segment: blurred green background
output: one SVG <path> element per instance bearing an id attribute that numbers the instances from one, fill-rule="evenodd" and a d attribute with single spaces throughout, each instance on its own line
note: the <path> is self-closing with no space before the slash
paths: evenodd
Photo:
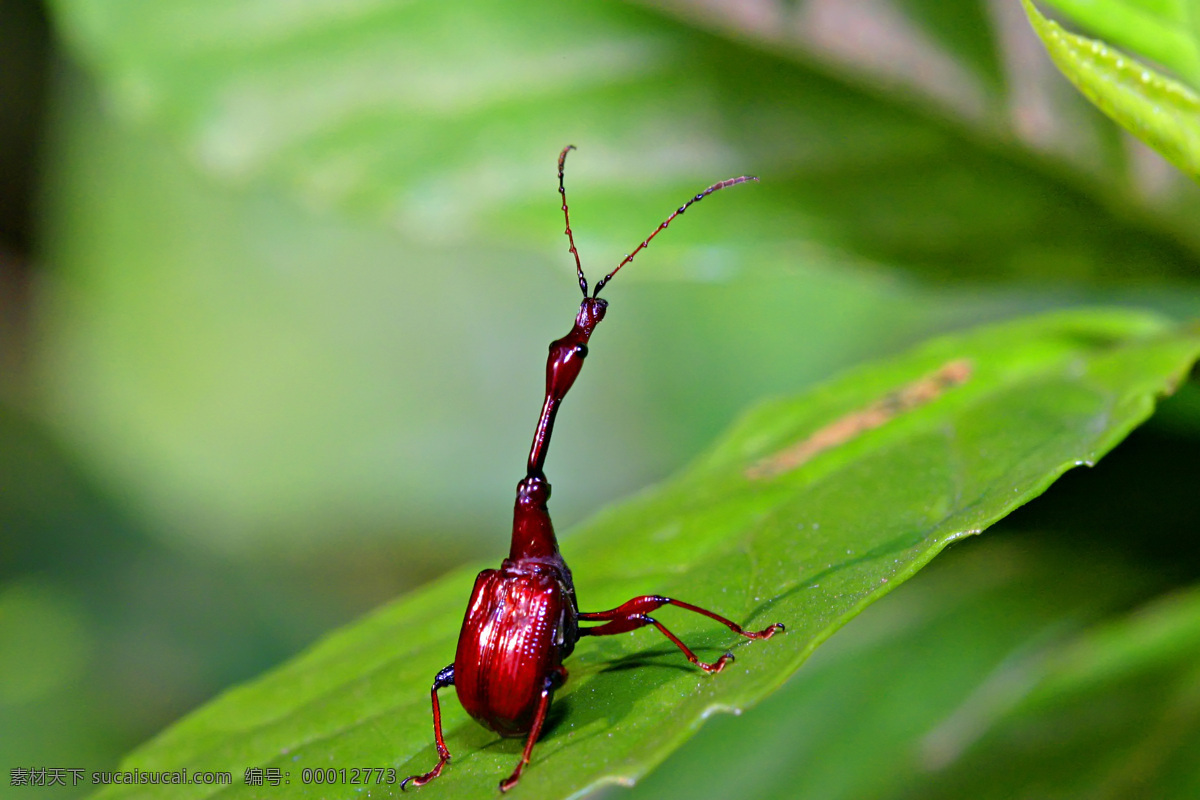
<path id="1" fill-rule="evenodd" d="M 462 3 L 0 0 L 0 752 L 3 766 L 102 768 L 204 699 L 281 661 L 333 627 L 465 561 L 506 553 L 511 499 L 540 403 L 545 344 L 568 330 L 578 301 L 555 189 L 554 159 L 563 144 L 578 144 L 566 170 L 573 224 L 586 269 L 599 278 L 689 195 L 720 178 L 751 172 L 763 181 L 711 196 L 663 234 L 606 292 L 613 307 L 559 424 L 548 468 L 559 529 L 677 469 L 756 398 L 800 390 L 856 362 L 893 353 L 936 332 L 1070 304 L 1122 303 L 1193 319 L 1200 304 L 1200 190 L 1093 110 L 1052 68 L 1016 2 L 830 2 Z M 794 796 L 801 767 L 810 797 L 956 792 L 956 769 L 984 773 L 934 734 L 984 742 L 954 728 L 970 698 L 987 697 L 1000 667 L 1071 645 L 1199 578 L 1200 393 L 1194 381 L 1095 470 L 1074 473 L 983 540 L 954 547 L 931 572 L 862 617 L 762 709 L 748 751 L 744 721 L 720 719 L 638 790 L 660 798 L 725 783 L 741 796 Z M 1183 675 L 1196 643 L 1189 632 L 1156 669 Z M 1148 714 L 1180 705 L 1137 687 L 1116 690 Z M 879 770 L 912 768 L 908 789 L 867 781 L 863 761 Z M 1200 751 L 1194 706 L 1185 715 L 1171 744 Z M 13 796 L 77 796 L 79 791 L 9 787 Z"/>

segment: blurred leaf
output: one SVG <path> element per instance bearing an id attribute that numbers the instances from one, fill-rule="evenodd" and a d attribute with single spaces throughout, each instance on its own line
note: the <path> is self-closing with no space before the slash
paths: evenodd
<path id="1" fill-rule="evenodd" d="M 1187 800 L 1200 792 L 1200 612 L 1200 587 L 1163 599 L 1062 646 L 1035 665 L 1024 690 L 990 722 L 985 733 L 956 744 L 955 758 L 929 781 L 905 796 L 915 798 L 1007 798 L 1030 794 L 1060 797 L 1147 797 Z"/>
<path id="2" fill-rule="evenodd" d="M 568 142 L 581 146 L 568 178 L 585 257 L 614 265 L 671 207 L 715 179 L 748 172 L 763 177 L 762 186 L 728 199 L 687 237 L 658 240 L 654 275 L 702 279 L 718 267 L 721 275 L 806 265 L 842 266 L 850 256 L 952 276 L 1063 278 L 1196 277 L 1200 234 L 1163 213 L 1139 220 L 1136 210 L 1114 207 L 1111 187 L 1075 182 L 1007 141 L 987 141 L 898 98 L 883 98 L 828 75 L 617 3 L 563 5 L 545 0 L 459 4 L 359 2 L 279 4 L 238 0 L 57 0 L 60 25 L 125 117 L 167 132 L 205 172 L 243 183 L 260 179 L 293 192 L 315 207 L 345 209 L 427 244 L 482 239 L 492 248 L 508 243 L 562 256 L 552 158 Z M 798 260 L 796 243 L 810 243 Z"/>
<path id="3" fill-rule="evenodd" d="M 747 415 L 733 431 L 678 479 L 586 524 L 565 546 L 585 609 L 609 607 L 644 591 L 661 592 L 717 609 L 755 627 L 784 620 L 788 635 L 736 649 L 742 661 L 715 678 L 698 674 L 652 632 L 580 642 L 554 718 L 517 793 L 534 797 L 567 796 L 606 783 L 636 780 L 694 732 L 707 715 L 752 704 L 785 680 L 821 642 L 862 609 L 911 576 L 951 541 L 977 533 L 1044 490 L 1065 469 L 1100 458 L 1151 412 L 1156 397 L 1175 388 L 1200 353 L 1200 332 L 1173 328 L 1156 317 L 1126 312 L 1094 311 L 1050 315 L 937 340 L 899 359 L 855 371 L 803 397 L 775 402 Z M 248 765 L 278 766 L 287 772 L 294 796 L 322 795 L 325 788 L 301 783 L 304 767 L 394 766 L 398 778 L 433 764 L 426 691 L 433 674 L 450 659 L 472 573 L 462 570 L 350 627 L 263 679 L 232 691 L 175 726 L 130 757 L 125 768 L 231 769 L 237 779 Z M 448 698 L 444 708 L 448 744 L 455 757 L 444 777 L 423 791 L 431 796 L 482 795 L 510 770 L 522 743 L 495 739 Z M 732 638 L 693 614 L 667 622 L 705 658 L 724 650 Z M 171 796 L 211 797 L 211 788 L 187 785 Z M 252 796 L 254 791 L 238 784 L 231 793 Z M 102 796 L 123 796 L 119 786 Z"/>
<path id="4" fill-rule="evenodd" d="M 293 549 L 286 567 L 278 559 L 234 562 L 195 548 L 169 547 L 137 525 L 79 464 L 74 453 L 11 403 L 0 402 L 0 645 L 0 749 L 14 765 L 67 764 L 88 770 L 110 769 L 123 753 L 227 685 L 246 679 L 292 655 L 322 632 L 357 615 L 403 588 L 404 575 L 381 566 L 419 557 L 398 543 L 392 552 L 323 555 L 320 566 L 290 583 L 288 572 L 304 567 L 304 554 Z M 389 577 L 365 603 L 341 586 L 371 584 L 375 569 Z M 47 797 L 78 797 L 80 788 L 46 786 Z"/>
<path id="5" fill-rule="evenodd" d="M 1196 21 L 1196 4 L 1191 0 L 1043 0 L 1046 4 L 1059 9 L 1081 26 L 1115 45 L 1136 53 L 1174 71 L 1194 88 L 1200 88 L 1200 27 Z"/>
<path id="6" fill-rule="evenodd" d="M 159 140 L 125 130 L 97 110 L 85 86 L 64 93 L 63 142 L 52 191 L 59 200 L 48 238 L 52 271 L 39 294 L 39 408 L 62 437 L 85 455 L 92 472 L 150 518 L 157 532 L 185 536 L 200 547 L 264 550 L 274 559 L 321 540 L 340 550 L 357 534 L 367 545 L 384 538 L 426 554 L 406 561 L 407 581 L 436 559 L 458 564 L 500 535 L 540 401 L 546 343 L 564 333 L 579 303 L 566 248 L 554 262 L 498 245 L 420 245 L 389 231 L 300 209 L 271 191 L 232 191 L 203 183 Z M 756 397 L 792 392 L 857 360 L 889 353 L 949 325 L 1016 312 L 1022 302 L 935 293 L 925 299 L 901 282 L 870 274 L 790 268 L 780 273 L 730 276 L 725 251 L 698 250 L 695 269 L 712 273 L 701 283 L 615 284 L 606 293 L 614 305 L 580 390 L 559 426 L 551 458 L 560 520 L 678 468 Z M 670 231 L 684 241 L 749 193 L 731 194 L 723 207 L 707 200 Z M 546 243 L 563 242 L 561 212 L 552 205 L 542 213 Z M 643 257 L 650 273 L 661 264 L 660 237 Z M 608 431 L 600 442 L 593 434 L 598 420 Z"/>
<path id="7" fill-rule="evenodd" d="M 707 199 L 624 272 L 609 298 L 621 304 L 552 454 L 561 490 L 557 512 L 565 519 L 677 468 L 752 400 L 798 390 L 852 363 L 889 354 L 945 328 L 1082 301 L 1136 303 L 1190 315 L 1198 301 L 1200 230 L 1080 183 L 1007 140 L 999 143 L 811 68 L 618 4 L 414 4 L 124 3 L 90 0 L 58 5 L 60 26 L 97 79 L 60 82 L 43 252 L 53 278 L 38 284 L 38 408 L 104 479 L 160 530 L 231 549 L 355 536 L 479 544 L 510 502 L 511 478 L 497 464 L 517 464 L 540 399 L 540 353 L 575 311 L 574 288 L 555 186 L 554 157 L 566 140 L 578 143 L 567 177 L 579 246 L 592 273 L 611 266 L 687 195 L 718 177 L 756 171 L 764 182 Z M 245 169 L 226 169 L 203 153 L 214 128 L 246 151 Z M 578 54 L 636 48 L 648 53 L 644 68 Z M 906 268 L 958 287 L 938 290 L 896 274 Z M 1021 291 L 969 284 L 979 277 L 1021 282 Z M 381 95 L 356 112 L 345 105 L 368 89 Z M 1094 281 L 1113 281 L 1113 296 L 1085 294 Z M 507 75 L 512 92 L 494 92 L 493 74 Z M 548 79 L 545 60 L 570 66 Z M 462 92 L 438 94 L 448 75 Z M 326 122 L 314 133 L 309 103 Z M 122 117 L 94 107 L 135 109 Z"/>
<path id="8" fill-rule="evenodd" d="M 940 3 L 929 0 L 813 0 L 801 3 L 756 4 L 752 10 L 737 0 L 639 0 L 644 3 L 735 42 L 747 42 L 863 88 L 871 95 L 921 108 L 954 128 L 969 130 L 977 142 L 990 142 L 991 150 L 1052 167 L 1057 179 L 1074 183 L 1083 193 L 1099 198 L 1115 195 L 1148 212 L 1185 237 L 1200 204 L 1196 187 L 1150 154 L 1128 145 L 1119 128 L 1061 80 L 1049 58 L 1039 58 L 1040 44 L 1019 4 L 974 0 Z M 1186 13 L 1178 2 L 1173 4 L 1162 16 L 1173 18 Z"/>
<path id="9" fill-rule="evenodd" d="M 5 645 L 0 651 L 0 707 L 29 703 L 50 694 L 76 679 L 83 671 L 89 642 L 81 614 L 64 598 L 37 581 L 0 584 L 0 641 Z"/>
<path id="10" fill-rule="evenodd" d="M 1102 42 L 1066 32 L 1058 24 L 1043 17 L 1029 0 L 1022 0 L 1031 23 L 1062 72 L 1099 108 L 1152 147 L 1194 180 L 1200 180 L 1200 97 L 1185 85 L 1163 75 L 1140 62 Z"/>
<path id="11" fill-rule="evenodd" d="M 782 54 L 808 67 L 867 89 L 870 93 L 917 106 L 953 123 L 974 129 L 979 136 L 1006 138 L 1005 106 L 1007 93 L 1002 32 L 997 31 L 997 21 L 1003 18 L 984 0 L 963 0 L 950 4 L 927 0 L 849 0 L 759 5 L 750 10 L 740 0 L 637 0 L 641 4 L 679 18 L 729 40 L 753 43 L 761 49 Z"/>
<path id="12" fill-rule="evenodd" d="M 922 30 L 927 31 L 944 48 L 965 64 L 970 65 L 972 72 L 981 79 L 991 95 L 998 98 L 1003 92 L 1005 79 L 986 0 L 961 0 L 955 3 L 947 3 L 936 0 L 897 0 L 897 4 L 911 20 L 919 22 Z"/>

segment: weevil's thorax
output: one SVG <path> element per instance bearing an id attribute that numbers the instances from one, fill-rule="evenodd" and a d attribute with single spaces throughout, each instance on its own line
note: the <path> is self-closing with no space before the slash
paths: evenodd
<path id="1" fill-rule="evenodd" d="M 570 574 L 564 566 L 536 559 L 519 561 L 505 560 L 499 570 L 486 570 L 477 577 L 460 635 L 455 660 L 455 686 L 462 706 L 479 722 L 504 736 L 519 736 L 530 731 L 545 681 L 571 652 L 578 637 L 577 610 Z"/>
<path id="2" fill-rule="evenodd" d="M 506 562 L 515 565 L 527 562 L 531 564 L 542 563 L 558 569 L 569 576 L 569 572 L 561 557 L 547 505 L 550 494 L 550 483 L 541 475 L 527 476 L 518 484 L 514 509 L 512 535 L 509 557 Z"/>

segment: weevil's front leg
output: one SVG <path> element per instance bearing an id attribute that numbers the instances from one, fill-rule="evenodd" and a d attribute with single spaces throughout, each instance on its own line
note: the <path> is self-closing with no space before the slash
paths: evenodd
<path id="1" fill-rule="evenodd" d="M 421 786 L 438 777 L 446 763 L 452 758 L 444 742 L 442 729 L 440 707 L 437 693 L 440 688 L 454 685 L 454 667 L 452 663 L 437 673 L 432 686 L 431 695 L 433 721 L 436 745 L 439 756 L 439 761 L 433 769 L 425 774 L 409 776 L 402 781 L 400 785 L 401 791 L 406 790 L 407 785 L 411 782 L 413 786 Z"/>
<path id="2" fill-rule="evenodd" d="M 549 707 L 553 691 L 558 687 L 564 684 L 568 675 L 567 670 L 560 665 L 545 679 L 534 721 L 525 746 L 521 759 L 513 773 L 506 779 L 500 782 L 499 787 L 501 792 L 506 792 L 515 786 L 518 782 L 525 766 L 529 763 L 533 747 L 540 735 Z"/>
<path id="3" fill-rule="evenodd" d="M 732 621 L 711 611 L 685 602 L 658 595 L 648 595 L 634 598 L 614 609 L 599 612 L 579 613 L 579 621 L 593 621 L 607 623 L 591 628 L 580 628 L 579 636 L 596 636 L 617 634 L 633 630 L 646 625 L 653 625 L 680 649 L 690 662 L 711 673 L 720 672 L 728 661 L 733 660 L 733 654 L 726 652 L 714 663 L 703 662 L 680 640 L 662 624 L 647 613 L 669 604 L 706 616 L 728 627 L 732 631 L 749 639 L 767 639 L 786 628 L 780 623 L 776 623 L 760 631 L 747 631 Z"/>

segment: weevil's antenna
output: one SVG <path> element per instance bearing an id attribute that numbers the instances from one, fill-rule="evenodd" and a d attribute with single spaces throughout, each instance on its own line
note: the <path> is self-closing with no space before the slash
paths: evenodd
<path id="1" fill-rule="evenodd" d="M 685 212 L 692 204 L 701 200 L 718 190 L 750 181 L 759 181 L 756 176 L 741 176 L 736 178 L 729 179 L 716 183 L 690 199 L 675 211 L 663 222 L 630 254 L 612 271 L 596 284 L 592 296 L 597 298 L 599 293 L 621 268 L 630 262 L 643 249 L 647 247 L 650 242 L 657 234 L 666 229 L 671 222 L 679 215 Z M 580 283 L 584 286 L 586 295 L 586 283 Z M 580 273 L 582 282 L 582 271 Z"/>
<path id="2" fill-rule="evenodd" d="M 562 199 L 562 208 L 566 225 L 565 232 L 569 239 L 570 245 L 569 251 L 574 257 L 576 262 L 578 279 L 584 298 L 588 297 L 588 283 L 583 272 L 579 255 L 574 242 L 569 217 L 568 205 L 565 192 L 564 177 L 565 160 L 569 151 L 576 149 L 574 145 L 568 145 L 561 152 L 558 161 L 559 192 Z"/>

